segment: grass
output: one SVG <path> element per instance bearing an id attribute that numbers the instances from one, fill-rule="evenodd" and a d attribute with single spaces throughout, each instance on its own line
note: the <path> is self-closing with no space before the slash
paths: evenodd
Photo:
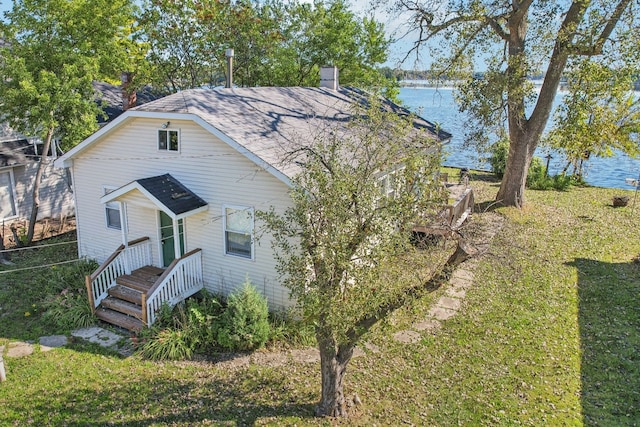
<path id="1" fill-rule="evenodd" d="M 289 363 L 282 367 L 218 364 L 207 362 L 148 362 L 135 357 L 124 358 L 82 343 L 20 359 L 5 359 L 9 381 L 0 385 L 0 425 L 173 425 L 177 426 L 236 425 L 390 425 L 409 424 L 439 426 L 463 425 L 524 426 L 556 425 L 571 426 L 640 426 L 640 264 L 634 261 L 640 254 L 640 200 L 635 207 L 611 208 L 612 197 L 625 191 L 585 187 L 562 192 L 527 192 L 528 204 L 523 210 L 499 209 L 508 220 L 475 270 L 475 285 L 468 290 L 461 311 L 436 332 L 423 331 L 420 342 L 405 345 L 392 340 L 392 333 L 422 319 L 432 301 L 444 292 L 443 288 L 397 313 L 368 337 L 380 350 L 351 360 L 345 392 L 351 397 L 356 392 L 364 404 L 353 407 L 350 420 L 314 419 L 313 406 L 319 396 L 319 366 L 314 363 Z M 23 313 L 45 293 L 36 279 L 4 281 L 6 276 L 0 276 L 0 340 L 33 339 L 38 333 L 55 332 L 51 326 L 39 324 L 37 312 L 26 318 Z M 498 187 L 489 177 L 472 174 L 477 203 L 488 206 Z"/>
<path id="2" fill-rule="evenodd" d="M 40 336 L 63 332 L 51 322 L 45 321 L 41 316 L 46 310 L 46 299 L 56 295 L 63 289 L 58 289 L 59 285 L 66 283 L 80 288 L 84 287 L 83 281 L 79 283 L 71 278 L 81 277 L 84 273 L 79 266 L 77 268 L 71 264 L 11 272 L 11 270 L 24 269 L 63 262 L 77 258 L 77 247 L 75 243 L 75 231 L 65 235 L 40 241 L 34 247 L 11 253 L 11 260 L 15 265 L 0 265 L 0 346 L 3 340 L 34 340 Z M 68 278 L 59 276 L 72 270 L 77 270 L 77 274 L 71 274 Z"/>

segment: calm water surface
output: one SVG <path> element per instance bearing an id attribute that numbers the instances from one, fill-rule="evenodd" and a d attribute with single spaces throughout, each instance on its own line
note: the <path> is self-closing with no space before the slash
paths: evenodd
<path id="1" fill-rule="evenodd" d="M 478 156 L 473 148 L 463 148 L 463 144 L 465 120 L 465 115 L 459 112 L 453 97 L 453 90 L 449 88 L 401 88 L 399 98 L 411 109 L 429 121 L 439 123 L 443 129 L 453 134 L 452 142 L 446 147 L 447 155 L 444 164 L 448 166 L 463 167 L 485 170 L 489 170 L 489 166 L 485 163 L 479 161 Z M 637 179 L 640 172 L 640 160 L 631 158 L 622 154 L 609 158 L 593 158 L 587 163 L 585 180 L 590 184 L 595 186 L 628 189 L 635 189 L 632 186 L 625 184 L 625 178 L 632 178 Z M 550 174 L 555 174 L 560 172 L 566 163 L 560 154 L 552 153 L 553 159 L 550 164 Z M 543 157 L 549 153 L 544 149 L 539 149 L 537 155 Z"/>

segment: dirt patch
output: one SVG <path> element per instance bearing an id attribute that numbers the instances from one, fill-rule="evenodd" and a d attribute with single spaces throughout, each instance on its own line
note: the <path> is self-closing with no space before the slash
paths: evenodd
<path id="1" fill-rule="evenodd" d="M 76 229 L 76 224 L 75 217 L 60 217 L 58 218 L 45 218 L 37 221 L 34 231 L 34 242 L 65 234 Z M 3 238 L 4 248 L 9 249 L 17 247 L 16 241 L 25 237 L 27 233 L 28 220 L 16 220 L 0 224 L 0 238 Z"/>

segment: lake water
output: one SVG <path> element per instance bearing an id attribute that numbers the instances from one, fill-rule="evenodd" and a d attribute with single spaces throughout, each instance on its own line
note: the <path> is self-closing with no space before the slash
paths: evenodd
<path id="1" fill-rule="evenodd" d="M 418 88 L 402 87 L 399 97 L 409 108 L 429 121 L 439 123 L 443 129 L 453 134 L 452 140 L 445 149 L 447 154 L 444 162 L 445 166 L 464 167 L 483 170 L 490 170 L 489 166 L 485 163 L 478 161 L 478 155 L 473 148 L 467 148 L 463 147 L 465 115 L 459 112 L 453 97 L 453 90 L 449 88 Z M 585 169 L 585 179 L 587 183 L 596 186 L 613 188 L 634 189 L 632 186 L 625 184 L 625 178 L 632 178 L 637 179 L 640 172 L 640 160 L 631 158 L 622 154 L 609 158 L 591 158 L 588 162 Z M 552 153 L 553 157 L 549 167 L 551 175 L 560 173 L 565 164 L 564 159 L 558 153 Z M 537 155 L 543 157 L 549 153 L 543 148 L 539 148 Z"/>

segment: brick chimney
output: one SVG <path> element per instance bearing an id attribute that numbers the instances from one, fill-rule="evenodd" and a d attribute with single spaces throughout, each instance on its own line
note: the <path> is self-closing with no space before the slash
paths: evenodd
<path id="1" fill-rule="evenodd" d="M 122 72 L 121 75 L 122 104 L 123 111 L 125 111 L 136 106 L 137 102 L 137 94 L 135 90 L 131 86 L 133 78 L 133 73 L 129 72 Z"/>
<path id="2" fill-rule="evenodd" d="M 320 68 L 320 88 L 328 88 L 333 90 L 337 90 L 339 86 L 339 80 L 338 82 L 339 72 L 337 66 L 324 66 Z"/>

